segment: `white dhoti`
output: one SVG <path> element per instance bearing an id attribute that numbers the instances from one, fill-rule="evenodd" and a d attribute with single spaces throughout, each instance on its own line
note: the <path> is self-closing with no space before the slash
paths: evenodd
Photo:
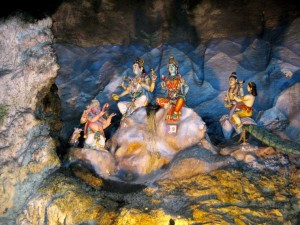
<path id="1" fill-rule="evenodd" d="M 129 115 L 135 110 L 139 108 L 147 105 L 148 104 L 148 100 L 146 96 L 147 95 L 141 95 L 141 96 L 137 98 L 133 101 L 129 102 L 130 101 L 120 101 L 117 105 L 122 115 Z"/>
<path id="2" fill-rule="evenodd" d="M 98 132 L 95 133 L 89 133 L 86 138 L 84 146 L 85 148 L 89 148 L 99 150 L 104 149 L 105 145 L 105 141 L 106 139 L 101 133 L 100 136 Z"/>

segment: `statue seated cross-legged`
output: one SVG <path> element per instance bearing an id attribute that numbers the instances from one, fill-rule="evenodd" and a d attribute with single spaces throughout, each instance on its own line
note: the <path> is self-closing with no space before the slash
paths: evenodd
<path id="1" fill-rule="evenodd" d="M 151 71 L 151 78 L 147 75 L 145 70 L 143 66 L 144 62 L 142 59 L 138 58 L 133 64 L 133 68 L 134 77 L 129 77 L 127 83 L 125 75 L 123 78 L 123 81 L 121 85 L 124 90 L 120 95 L 112 94 L 112 98 L 116 101 L 119 101 L 120 98 L 127 95 L 130 95 L 132 101 L 120 101 L 117 105 L 120 111 L 123 116 L 122 119 L 123 119 L 130 115 L 137 109 L 144 106 L 147 106 L 149 102 L 149 92 L 153 92 L 155 86 L 156 76 L 153 69 Z"/>
<path id="2" fill-rule="evenodd" d="M 165 97 L 160 97 L 156 98 L 156 102 L 159 106 L 164 108 L 168 110 L 167 114 L 165 119 L 167 123 L 172 124 L 172 123 L 176 124 L 180 121 L 181 111 L 181 110 L 185 103 L 185 98 L 189 88 L 182 76 L 178 73 L 178 65 L 174 58 L 174 56 L 170 56 L 169 60 L 167 64 L 168 72 L 169 73 L 167 77 L 162 76 L 162 89 L 167 91 L 167 96 Z"/>

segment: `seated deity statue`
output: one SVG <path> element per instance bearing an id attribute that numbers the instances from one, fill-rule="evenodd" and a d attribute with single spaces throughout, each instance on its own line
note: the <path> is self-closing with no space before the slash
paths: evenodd
<path id="1" fill-rule="evenodd" d="M 252 117 L 253 113 L 253 107 L 252 107 L 255 101 L 257 94 L 256 84 L 253 82 L 249 82 L 247 86 L 247 91 L 250 93 L 246 95 L 241 97 L 237 96 L 234 96 L 234 100 L 240 104 L 237 105 L 237 109 L 233 114 L 231 118 L 232 121 L 234 122 L 236 130 L 240 131 L 239 130 L 243 127 L 242 126 L 241 118 L 248 117 Z"/>
<path id="2" fill-rule="evenodd" d="M 84 124 L 84 136 L 85 138 L 84 147 L 87 148 L 98 150 L 103 150 L 105 146 L 105 142 L 106 140 L 104 131 L 111 123 L 112 118 L 117 114 L 114 113 L 110 114 L 107 119 L 103 118 L 109 106 L 108 102 L 104 105 L 101 111 L 100 108 L 100 104 L 98 100 L 94 99 L 91 105 L 87 106 L 82 115 L 80 121 L 81 124 Z"/>
<path id="3" fill-rule="evenodd" d="M 179 67 L 173 56 L 170 56 L 169 60 L 167 64 L 168 71 L 168 75 L 166 78 L 163 74 L 161 80 L 162 80 L 161 85 L 163 90 L 166 90 L 168 96 L 164 97 L 160 97 L 156 98 L 156 102 L 159 106 L 168 110 L 167 114 L 165 119 L 167 123 L 176 123 L 180 121 L 181 110 L 184 105 L 186 100 L 185 100 L 189 87 L 186 83 L 182 76 L 178 72 Z"/>
<path id="4" fill-rule="evenodd" d="M 157 77 L 155 74 L 153 68 L 151 71 L 151 78 L 147 75 L 143 65 L 145 60 L 138 58 L 133 64 L 132 70 L 133 68 L 134 77 L 129 77 L 128 79 L 124 75 L 121 85 L 124 90 L 120 95 L 112 94 L 112 97 L 115 101 L 119 101 L 117 104 L 118 108 L 123 116 L 122 119 L 130 115 L 137 109 L 144 106 L 148 105 L 149 101 L 150 101 L 149 92 L 153 92 L 155 86 L 155 82 Z M 122 96 L 130 95 L 131 101 L 120 101 L 119 100 Z"/>
<path id="5" fill-rule="evenodd" d="M 231 118 L 233 114 L 237 109 L 238 102 L 233 98 L 238 97 L 244 97 L 243 86 L 244 81 L 238 81 L 238 79 L 236 75 L 236 72 L 232 72 L 232 73 L 229 77 L 229 88 L 226 92 L 226 94 L 224 98 L 224 106 L 230 110 L 229 117 Z"/>

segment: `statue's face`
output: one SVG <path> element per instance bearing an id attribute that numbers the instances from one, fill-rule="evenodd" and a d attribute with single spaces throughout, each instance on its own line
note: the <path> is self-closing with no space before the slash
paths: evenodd
<path id="1" fill-rule="evenodd" d="M 247 90 L 250 94 L 251 92 L 251 88 L 248 84 L 247 86 Z"/>
<path id="2" fill-rule="evenodd" d="M 173 64 L 169 64 L 168 69 L 171 76 L 177 75 L 176 74 L 176 66 Z"/>
<path id="3" fill-rule="evenodd" d="M 133 73 L 136 75 L 140 75 L 141 71 L 141 69 L 140 69 L 138 64 L 136 63 L 134 63 L 133 66 Z"/>
<path id="4" fill-rule="evenodd" d="M 229 85 L 231 86 L 235 86 L 237 82 L 237 80 L 235 78 L 231 77 L 229 79 Z"/>
<path id="5" fill-rule="evenodd" d="M 91 109 L 91 112 L 94 114 L 98 114 L 100 110 L 99 111 L 99 107 L 95 106 L 94 105 Z"/>

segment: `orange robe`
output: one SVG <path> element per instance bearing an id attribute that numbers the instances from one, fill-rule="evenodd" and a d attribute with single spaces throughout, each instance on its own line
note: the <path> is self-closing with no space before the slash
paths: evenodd
<path id="1" fill-rule="evenodd" d="M 165 85 L 168 91 L 168 95 L 167 98 L 156 98 L 156 101 L 159 106 L 165 108 L 167 104 L 171 104 L 171 107 L 167 114 L 166 118 L 167 122 L 175 122 L 179 121 L 180 116 L 181 112 L 181 108 L 182 108 L 185 102 L 181 88 L 182 86 L 181 76 L 179 75 L 178 75 L 174 78 L 167 78 L 165 82 Z M 176 115 L 175 117 L 173 116 Z"/>

